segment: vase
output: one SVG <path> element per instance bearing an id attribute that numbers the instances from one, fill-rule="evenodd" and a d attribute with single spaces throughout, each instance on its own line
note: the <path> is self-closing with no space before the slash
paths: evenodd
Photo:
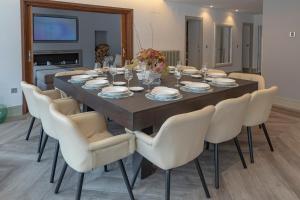
<path id="1" fill-rule="evenodd" d="M 160 85 L 161 83 L 161 75 L 162 74 L 158 73 L 153 72 L 154 80 L 152 83 L 152 85 Z"/>
<path id="2" fill-rule="evenodd" d="M 0 124 L 4 122 L 5 121 L 7 117 L 8 111 L 7 107 L 4 105 L 0 104 Z"/>

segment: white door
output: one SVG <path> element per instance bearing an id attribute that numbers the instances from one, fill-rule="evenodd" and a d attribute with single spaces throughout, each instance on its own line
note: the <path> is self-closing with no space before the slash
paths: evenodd
<path id="1" fill-rule="evenodd" d="M 201 68 L 202 62 L 202 21 L 198 19 L 187 19 L 186 24 L 186 34 L 187 38 L 186 45 L 187 45 L 186 52 L 186 64 L 190 66 L 193 66 L 197 68 Z"/>

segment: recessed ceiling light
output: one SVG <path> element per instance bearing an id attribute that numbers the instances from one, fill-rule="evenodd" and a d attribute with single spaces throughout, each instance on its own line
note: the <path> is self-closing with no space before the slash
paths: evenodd
<path id="1" fill-rule="evenodd" d="M 235 9 L 235 12 L 239 12 L 239 9 Z"/>
<path id="2" fill-rule="evenodd" d="M 211 5 L 208 7 L 213 8 L 214 8 L 214 5 Z"/>

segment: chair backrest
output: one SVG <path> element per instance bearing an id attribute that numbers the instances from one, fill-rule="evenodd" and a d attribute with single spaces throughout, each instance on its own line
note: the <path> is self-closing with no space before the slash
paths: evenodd
<path id="1" fill-rule="evenodd" d="M 34 98 L 33 91 L 42 91 L 39 88 L 34 85 L 28 83 L 24 81 L 21 81 L 21 87 L 25 97 L 27 103 L 28 109 L 31 115 L 34 117 L 39 119 L 40 118 L 39 109 L 36 103 L 35 96 Z"/>
<path id="2" fill-rule="evenodd" d="M 221 70 L 213 69 L 208 69 L 208 73 L 222 73 L 226 74 L 225 71 Z"/>
<path id="3" fill-rule="evenodd" d="M 88 146 L 89 142 L 85 135 L 81 132 L 79 128 L 69 117 L 61 113 L 62 109 L 60 104 L 51 104 L 49 108 L 50 114 L 51 119 L 53 124 L 53 129 L 57 132 L 59 140 L 60 145 L 60 149 L 65 161 L 67 162 L 69 166 L 78 171 L 87 171 L 91 170 L 93 166 L 92 160 L 92 153 L 88 150 Z"/>
<path id="4" fill-rule="evenodd" d="M 268 119 L 271 112 L 272 107 L 275 96 L 278 91 L 278 87 L 274 86 L 272 88 L 266 89 L 256 91 L 251 94 L 251 99 L 248 108 L 247 114 L 244 123 L 245 126 L 256 126 L 266 122 Z"/>
<path id="5" fill-rule="evenodd" d="M 153 143 L 153 150 L 160 167 L 164 169 L 169 169 L 181 166 L 193 160 L 199 156 L 203 150 L 204 140 L 211 118 L 215 110 L 214 106 L 210 106 L 198 111 L 178 115 L 171 117 L 164 123 L 155 137 Z"/>
<path id="6" fill-rule="evenodd" d="M 258 88 L 259 90 L 264 89 L 265 89 L 265 80 L 263 76 L 257 74 L 241 73 L 230 73 L 229 76 L 231 78 L 241 79 L 245 80 L 254 81 L 258 82 Z"/>
<path id="7" fill-rule="evenodd" d="M 216 110 L 211 121 L 206 137 L 206 141 L 216 144 L 231 140 L 237 136 L 241 131 L 242 126 L 244 121 L 246 112 L 247 110 L 251 95 L 250 94 L 246 94 L 241 97 L 232 99 L 229 99 L 222 101 L 215 106 Z"/>

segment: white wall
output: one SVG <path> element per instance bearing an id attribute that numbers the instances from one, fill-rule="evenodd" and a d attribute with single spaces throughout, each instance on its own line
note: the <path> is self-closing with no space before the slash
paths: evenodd
<path id="1" fill-rule="evenodd" d="M 288 107 L 300 109 L 300 94 L 299 90 L 300 82 L 300 65 L 299 61 L 300 35 L 300 28 L 299 24 L 300 18 L 300 11 L 299 13 L 300 4 L 300 0 L 264 0 L 263 31 L 263 53 L 262 72 L 265 77 L 267 82 L 267 86 L 275 85 L 279 86 L 279 98 L 277 99 L 277 103 Z M 295 38 L 289 38 L 289 32 L 295 32 L 297 33 Z"/>
<path id="2" fill-rule="evenodd" d="M 204 45 L 203 54 L 203 63 L 208 63 L 211 68 L 213 63 L 214 33 L 214 23 L 221 24 L 234 25 L 233 30 L 233 67 L 226 67 L 226 70 L 241 70 L 241 58 L 242 22 L 253 22 L 253 16 L 246 14 L 238 14 L 227 12 L 200 8 L 194 5 L 189 5 L 167 2 L 163 0 L 153 0 L 149 1 L 133 0 L 116 0 L 112 1 L 106 0 L 64 0 L 68 2 L 86 3 L 107 6 L 130 8 L 134 8 L 134 22 L 136 29 L 139 34 L 143 47 L 146 48 L 152 46 L 152 41 L 150 25 L 151 23 L 154 30 L 154 48 L 161 50 L 180 50 L 182 58 L 184 57 L 185 39 L 185 16 L 195 16 L 203 18 L 204 30 L 204 36 L 203 41 Z M 6 72 L 0 74 L 1 85 L 0 98 L 6 96 L 4 103 L 12 106 L 21 104 L 21 93 L 17 94 L 17 98 L 9 95 L 9 88 L 14 87 L 19 87 L 19 83 L 21 79 L 21 59 L 20 26 L 19 28 L 20 21 L 19 0 L 2 0 L 0 8 L 1 20 L 8 20 L 1 22 L 1 27 L 6 32 L 1 32 L 1 39 L 3 34 L 8 34 L 9 38 L 5 40 L 0 51 L 1 56 L 6 55 L 0 61 L 1 72 Z M 136 40 L 134 40 L 134 52 L 138 53 L 138 46 Z M 208 48 L 204 48 L 207 44 Z"/>
<path id="3" fill-rule="evenodd" d="M 79 25 L 79 38 L 78 42 L 64 43 L 34 43 L 33 47 L 34 51 L 43 50 L 75 50 L 82 49 L 83 65 L 86 66 L 94 66 L 95 58 L 95 31 L 107 31 L 107 42 L 110 46 L 113 55 L 121 53 L 121 15 L 113 14 L 91 13 L 87 12 L 73 11 L 50 9 L 42 8 L 34 8 L 32 13 L 43 14 L 49 14 L 56 15 L 71 16 L 78 17 Z"/>

